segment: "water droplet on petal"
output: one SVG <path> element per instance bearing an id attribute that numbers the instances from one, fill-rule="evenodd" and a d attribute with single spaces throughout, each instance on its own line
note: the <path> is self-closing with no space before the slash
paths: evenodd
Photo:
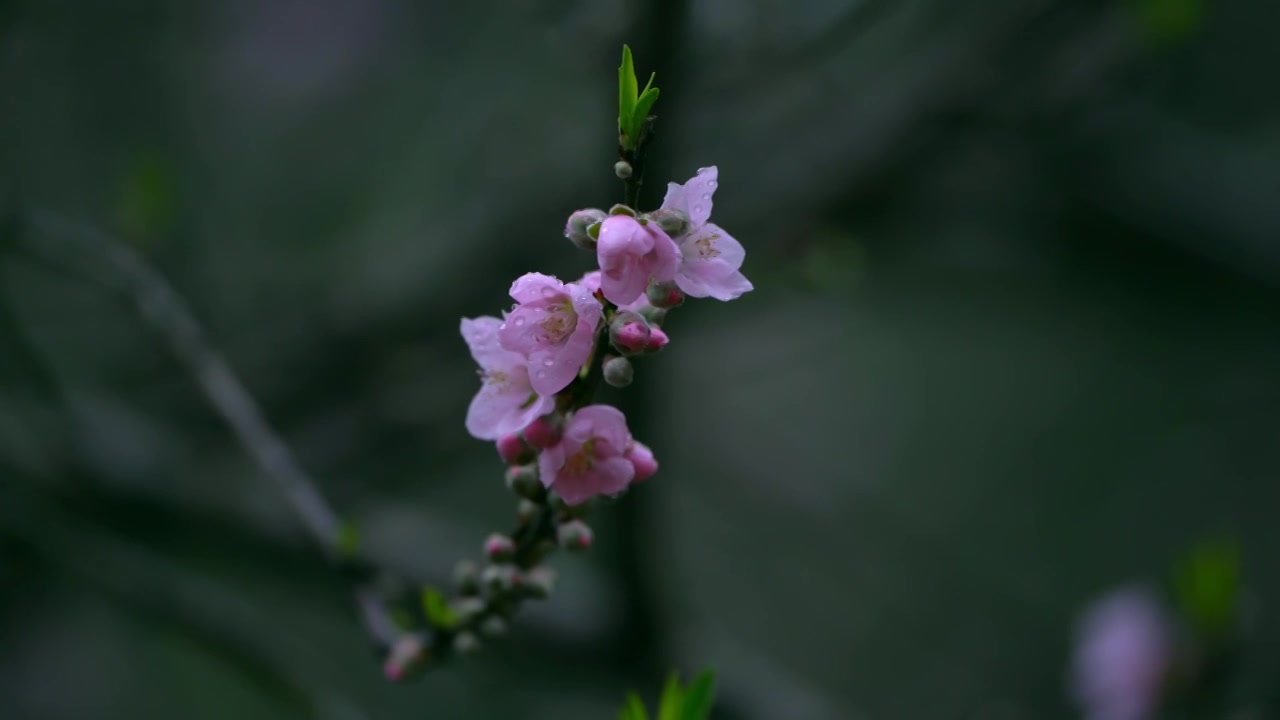
<path id="1" fill-rule="evenodd" d="M 515 327 L 522 327 L 525 323 L 525 318 L 521 317 L 517 317 L 514 321 Z"/>
<path id="2" fill-rule="evenodd" d="M 500 325 L 499 329 L 500 333 L 501 331 L 505 331 L 507 327 L 507 325 L 505 322 Z"/>
<path id="3" fill-rule="evenodd" d="M 707 186 L 713 189 L 716 188 L 718 184 L 716 180 L 712 180 L 708 181 Z"/>
<path id="4" fill-rule="evenodd" d="M 702 212 L 702 206 L 698 205 L 695 205 L 693 209 L 694 213 L 697 214 Z"/>
<path id="5" fill-rule="evenodd" d="M 543 361 L 543 363 L 546 367 L 550 367 L 554 365 L 555 363 L 554 359 L 548 358 Z"/>
<path id="6" fill-rule="evenodd" d="M 559 294 L 556 290 L 550 287 L 543 287 L 541 290 L 541 294 L 544 299 L 551 299 L 555 297 Z"/>
<path id="7" fill-rule="evenodd" d="M 710 200 L 711 195 L 709 194 L 711 193 L 705 193 L 701 196 L 703 200 Z"/>
<path id="8" fill-rule="evenodd" d="M 545 378 L 546 374 L 545 370 L 538 370 L 536 373 L 536 377 L 540 379 Z"/>

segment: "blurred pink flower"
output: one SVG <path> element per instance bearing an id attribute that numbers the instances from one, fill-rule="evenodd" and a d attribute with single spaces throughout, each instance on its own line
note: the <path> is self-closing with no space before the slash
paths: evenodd
<path id="1" fill-rule="evenodd" d="M 537 417 L 554 409 L 554 398 L 536 393 L 530 382 L 526 358 L 520 354 L 503 349 L 498 343 L 498 333 L 503 321 L 493 317 L 482 317 L 474 319 L 462 318 L 460 331 L 481 371 L 482 386 L 471 402 L 466 419 L 467 430 L 475 437 L 493 441 L 520 430 Z"/>
<path id="2" fill-rule="evenodd" d="M 737 241 L 720 227 L 709 222 L 712 208 L 712 197 L 718 183 L 718 169 L 713 166 L 699 169 L 696 175 L 685 184 L 670 183 L 660 210 L 673 210 L 684 214 L 691 220 L 688 232 L 676 238 L 681 254 L 681 261 L 675 279 L 676 285 L 689 296 L 732 300 L 754 288 L 740 271 L 746 252 Z"/>
<path id="3" fill-rule="evenodd" d="M 665 281 L 674 279 L 680 259 L 675 243 L 654 223 L 641 224 L 637 219 L 628 215 L 613 215 L 604 220 L 600 227 L 597 245 L 597 255 L 601 271 L 601 289 L 605 297 L 616 305 L 627 305 L 642 297 L 651 279 Z"/>
<path id="4" fill-rule="evenodd" d="M 577 505 L 594 496 L 616 494 L 626 488 L 635 475 L 635 466 L 625 455 L 632 442 L 623 413 L 614 407 L 603 405 L 591 405 L 578 410 L 565 424 L 562 441 L 557 445 L 542 452 L 539 458 L 539 469 L 543 484 L 554 491 L 569 505 Z"/>
<path id="5" fill-rule="evenodd" d="M 579 284 L 565 284 L 553 277 L 535 273 L 529 273 L 515 280 L 509 293 L 518 304 L 498 328 L 498 339 L 503 349 L 526 356 L 529 377 L 534 390 L 544 396 L 554 395 L 570 384 L 590 355 L 595 338 L 596 327 L 602 315 L 602 306 L 586 288 Z"/>
<path id="6" fill-rule="evenodd" d="M 1148 591 L 1136 588 L 1127 588 L 1112 593 L 1092 605 L 1078 625 L 1072 680 L 1074 696 L 1089 720 L 1143 720 L 1153 717 L 1160 703 L 1163 683 L 1171 664 L 1173 649 L 1172 629 L 1161 605 Z"/>

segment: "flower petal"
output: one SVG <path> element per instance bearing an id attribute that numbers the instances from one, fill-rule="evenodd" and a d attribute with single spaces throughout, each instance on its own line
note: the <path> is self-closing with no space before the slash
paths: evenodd
<path id="1" fill-rule="evenodd" d="M 504 435 L 518 431 L 538 417 L 554 410 L 554 397 L 535 395 L 529 383 L 526 368 L 522 365 L 513 368 L 500 379 L 487 379 L 469 405 L 466 421 L 466 428 L 476 439 L 495 440 Z"/>
<path id="2" fill-rule="evenodd" d="M 498 333 L 503 321 L 494 317 L 485 316 L 474 319 L 461 318 L 460 332 L 468 346 L 474 360 L 483 368 L 487 368 L 506 359 L 509 353 L 499 345 Z"/>
<path id="3" fill-rule="evenodd" d="M 713 204 L 712 197 L 718 184 L 718 170 L 716 166 L 699 168 L 696 175 L 683 185 L 669 183 L 667 192 L 662 205 L 662 209 L 672 209 L 687 214 L 694 229 L 703 225 L 710 219 Z"/>
<path id="4" fill-rule="evenodd" d="M 614 406 L 596 404 L 584 407 L 577 411 L 567 425 L 565 431 L 567 437 L 572 432 L 574 437 L 594 438 L 605 441 L 610 448 L 612 455 L 620 455 L 626 450 L 631 439 L 624 414 Z"/>
<path id="5" fill-rule="evenodd" d="M 563 293 L 565 285 L 555 277 L 537 273 L 527 273 L 514 281 L 510 289 L 510 296 L 517 302 L 523 304 L 536 303 L 543 300 L 550 300 Z"/>
<path id="6" fill-rule="evenodd" d="M 634 476 L 634 468 L 629 461 L 621 457 L 613 457 L 595 461 L 590 469 L 581 473 L 571 474 L 560 472 L 554 481 L 552 488 L 567 505 L 577 505 L 597 495 L 614 495 L 626 489 Z"/>

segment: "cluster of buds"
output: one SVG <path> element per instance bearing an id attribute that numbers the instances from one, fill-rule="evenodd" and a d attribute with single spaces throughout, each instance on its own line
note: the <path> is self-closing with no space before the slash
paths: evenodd
<path id="1" fill-rule="evenodd" d="M 690 297 L 735 298 L 753 288 L 739 270 L 745 253 L 739 243 L 709 220 L 718 170 L 704 167 L 685 185 L 670 184 L 661 208 L 645 215 L 628 206 L 581 210 L 570 215 L 564 233 L 575 246 L 595 254 L 598 266 L 571 283 L 535 272 L 517 278 L 509 290 L 515 305 L 503 315 L 461 320 L 461 333 L 480 369 L 481 386 L 469 407 L 465 427 L 477 438 L 494 442 L 506 469 L 505 484 L 517 497 L 517 530 L 509 535 L 493 534 L 484 542 L 485 567 L 465 563 L 455 578 L 457 598 L 427 614 L 436 631 L 459 654 L 477 650 L 485 637 L 499 634 L 522 600 L 548 597 L 555 577 L 540 561 L 556 547 L 577 551 L 591 547 L 594 534 L 584 520 L 589 501 L 598 496 L 614 497 L 657 473 L 658 464 L 651 449 L 633 437 L 621 410 L 593 401 L 600 380 L 618 388 L 630 385 L 634 378 L 633 359 L 661 351 L 670 341 L 663 328 L 668 312 Z"/>

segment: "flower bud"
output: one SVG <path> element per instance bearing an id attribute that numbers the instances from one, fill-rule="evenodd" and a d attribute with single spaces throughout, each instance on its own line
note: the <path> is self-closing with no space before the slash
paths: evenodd
<path id="1" fill-rule="evenodd" d="M 496 447 L 499 455 L 503 462 L 509 465 L 517 465 L 530 462 L 535 458 L 532 450 L 516 432 L 500 437 L 496 442 Z"/>
<path id="2" fill-rule="evenodd" d="M 506 592 L 522 584 L 522 579 L 518 570 L 510 565 L 490 565 L 484 569 L 481 575 L 481 582 L 492 592 L 497 593 Z"/>
<path id="3" fill-rule="evenodd" d="M 545 449 L 552 447 L 560 441 L 561 429 L 561 420 L 553 415 L 546 415 L 536 419 L 523 429 L 523 435 L 526 442 L 534 448 Z"/>
<path id="4" fill-rule="evenodd" d="M 526 573 L 523 588 L 528 596 L 538 598 L 545 598 L 550 596 L 554 590 L 556 577 L 555 572 L 546 566 L 538 566 Z"/>
<path id="5" fill-rule="evenodd" d="M 474 595 L 479 592 L 478 577 L 478 569 L 474 563 L 468 560 L 462 560 L 457 563 L 454 570 L 454 581 L 460 594 L 465 596 Z"/>
<path id="6" fill-rule="evenodd" d="M 662 349 L 668 344 L 669 340 L 668 336 L 659 328 L 652 328 L 648 342 L 645 348 L 646 352 L 655 352 Z"/>
<path id="7" fill-rule="evenodd" d="M 650 305 L 656 308 L 666 309 L 676 307 L 682 304 L 685 298 L 684 293 L 672 282 L 652 282 L 646 290 L 646 295 Z"/>
<path id="8" fill-rule="evenodd" d="M 632 482 L 641 482 L 653 476 L 658 471 L 658 464 L 651 450 L 644 444 L 634 441 L 624 456 L 632 465 L 634 469 L 634 476 Z"/>
<path id="9" fill-rule="evenodd" d="M 388 680 L 397 681 L 403 678 L 408 668 L 425 658 L 427 648 L 425 643 L 421 637 L 415 634 L 402 636 L 394 643 L 384 664 L 384 673 Z"/>
<path id="10" fill-rule="evenodd" d="M 564 233 L 567 238 L 576 246 L 584 250 L 595 251 L 596 239 L 588 232 L 591 226 L 597 224 L 608 216 L 600 209 L 591 208 L 577 211 L 571 214 L 567 222 Z"/>
<path id="11" fill-rule="evenodd" d="M 469 631 L 462 631 L 455 636 L 453 640 L 453 648 L 459 655 L 468 655 L 473 654 L 481 648 L 481 643 L 478 637 L 473 633 Z"/>
<path id="12" fill-rule="evenodd" d="M 537 519 L 541 512 L 541 506 L 534 502 L 523 498 L 518 503 L 516 515 L 518 524 L 522 526 L 527 525 Z"/>
<path id="13" fill-rule="evenodd" d="M 665 320 L 668 312 L 666 309 L 654 307 L 646 304 L 639 312 L 651 326 L 651 328 L 661 325 Z"/>
<path id="14" fill-rule="evenodd" d="M 485 619 L 481 624 L 480 629 L 482 634 L 488 637 L 501 637 L 507 633 L 508 625 L 504 619 L 498 616 L 494 615 Z"/>
<path id="15" fill-rule="evenodd" d="M 632 176 L 633 170 L 632 165 L 625 161 L 619 161 L 614 165 L 615 174 L 619 179 L 626 180 Z"/>
<path id="16" fill-rule="evenodd" d="M 490 535 L 485 541 L 484 548 L 486 555 L 494 562 L 505 562 L 510 560 L 514 556 L 515 550 L 515 543 L 511 538 L 504 535 L 495 533 Z"/>
<path id="17" fill-rule="evenodd" d="M 557 530 L 557 535 L 560 545 L 569 550 L 584 550 L 590 547 L 593 541 L 593 534 L 590 528 L 583 521 L 575 519 L 561 524 Z"/>
<path id="18" fill-rule="evenodd" d="M 606 383 L 615 388 L 624 388 L 632 383 L 634 372 L 633 367 L 630 361 L 623 357 L 615 356 L 609 356 L 603 363 L 603 377 Z"/>
<path id="19" fill-rule="evenodd" d="M 469 622 L 477 617 L 486 610 L 487 606 L 486 601 L 478 597 L 467 597 L 450 603 L 449 607 L 458 618 L 460 622 Z"/>
<path id="20" fill-rule="evenodd" d="M 675 238 L 687 232 L 690 227 L 689 217 L 683 213 L 672 209 L 660 209 L 647 214 L 648 219 L 654 222 L 670 237 Z"/>
<path id="21" fill-rule="evenodd" d="M 610 216 L 619 215 L 626 215 L 635 218 L 637 214 L 635 210 L 624 204 L 615 204 L 610 209 L 608 213 Z"/>
<path id="22" fill-rule="evenodd" d="M 536 465 L 530 465 L 510 466 L 506 472 L 505 479 L 507 487 L 521 497 L 533 500 L 540 498 L 545 491 L 538 478 Z"/>
<path id="23" fill-rule="evenodd" d="M 610 341 L 617 350 L 624 354 L 634 354 L 644 351 L 650 340 L 650 328 L 644 318 L 636 312 L 624 311 L 616 314 L 609 327 Z"/>

